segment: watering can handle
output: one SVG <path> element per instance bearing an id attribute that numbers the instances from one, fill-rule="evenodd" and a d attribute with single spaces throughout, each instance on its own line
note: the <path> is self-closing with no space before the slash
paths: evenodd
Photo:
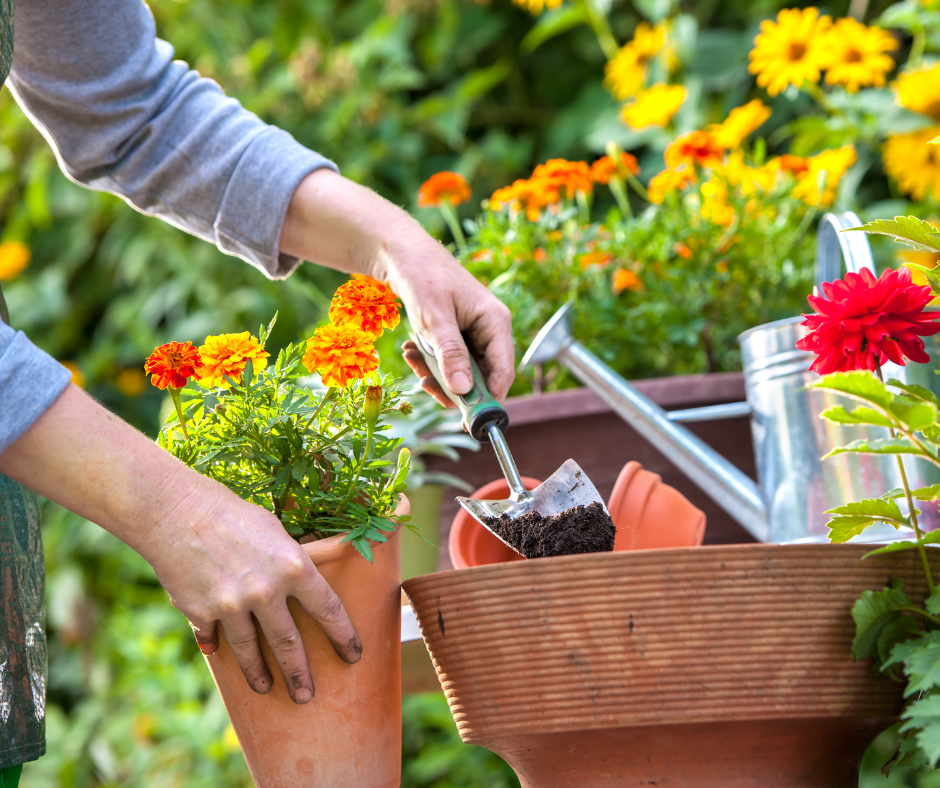
<path id="1" fill-rule="evenodd" d="M 865 268 L 875 274 L 875 268 L 867 236 L 863 233 L 843 233 L 842 230 L 861 226 L 861 221 L 854 212 L 845 212 L 840 214 L 826 213 L 820 222 L 817 233 L 816 268 L 815 284 L 820 290 L 822 284 L 842 277 L 843 261 L 847 272 L 858 273 Z"/>

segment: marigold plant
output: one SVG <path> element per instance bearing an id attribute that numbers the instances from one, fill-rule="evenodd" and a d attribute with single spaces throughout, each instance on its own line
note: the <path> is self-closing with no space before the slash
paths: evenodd
<path id="1" fill-rule="evenodd" d="M 226 387 L 230 385 L 227 378 L 240 384 L 246 364 L 249 360 L 253 363 L 255 370 L 260 370 L 267 364 L 266 360 L 269 356 L 256 338 L 246 331 L 238 334 L 225 334 L 207 337 L 205 343 L 199 347 L 199 354 L 202 365 L 197 374 L 198 381 L 207 387 Z"/>
<path id="2" fill-rule="evenodd" d="M 386 329 L 393 330 L 398 326 L 400 319 L 398 298 L 385 284 L 367 276 L 357 276 L 338 288 L 331 302 L 329 313 L 330 321 L 335 325 L 351 324 L 377 339 Z"/>
<path id="3" fill-rule="evenodd" d="M 374 374 L 378 368 L 378 358 L 373 344 L 375 336 L 350 324 L 335 325 L 328 324 L 317 329 L 313 336 L 307 340 L 305 353 L 302 358 L 302 363 L 310 373 L 318 372 L 324 385 L 330 387 L 345 387 L 351 380 L 360 380 Z"/>

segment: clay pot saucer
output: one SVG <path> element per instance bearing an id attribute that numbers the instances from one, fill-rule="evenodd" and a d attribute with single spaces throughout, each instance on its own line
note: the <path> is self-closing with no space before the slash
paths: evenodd
<path id="1" fill-rule="evenodd" d="M 562 788 L 649 785 L 704 788 L 847 788 L 856 786 L 861 755 L 874 736 L 893 722 L 901 707 L 903 685 L 879 677 L 849 655 L 854 629 L 849 610 L 863 590 L 882 588 L 891 577 L 899 577 L 914 599 L 924 594 L 922 569 L 913 551 L 860 560 L 870 547 L 854 545 L 776 545 L 756 544 L 604 553 L 529 560 L 426 575 L 404 583 L 463 740 L 497 751 L 515 769 L 524 788 Z"/>

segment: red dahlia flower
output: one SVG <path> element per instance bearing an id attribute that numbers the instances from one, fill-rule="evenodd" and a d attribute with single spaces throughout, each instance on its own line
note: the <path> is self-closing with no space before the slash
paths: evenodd
<path id="1" fill-rule="evenodd" d="M 818 357 L 810 368 L 820 374 L 861 369 L 874 370 L 889 360 L 903 366 L 907 359 L 921 363 L 929 360 L 920 336 L 930 336 L 940 332 L 940 324 L 932 322 L 940 318 L 940 312 L 923 311 L 933 297 L 929 286 L 919 286 L 912 283 L 910 270 L 903 268 L 899 270 L 886 270 L 878 279 L 867 269 L 858 274 L 848 273 L 844 279 L 821 285 L 826 298 L 816 293 L 807 299 L 818 314 L 805 315 L 803 324 L 811 329 L 810 334 L 797 342 L 797 348 L 814 352 Z"/>

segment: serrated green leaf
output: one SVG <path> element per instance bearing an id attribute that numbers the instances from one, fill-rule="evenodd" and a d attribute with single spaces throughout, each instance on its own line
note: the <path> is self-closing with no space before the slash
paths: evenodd
<path id="1" fill-rule="evenodd" d="M 875 498 L 850 503 L 827 510 L 825 514 L 844 515 L 861 515 L 875 518 L 893 520 L 904 523 L 904 518 L 898 506 L 893 499 Z"/>
<path id="2" fill-rule="evenodd" d="M 940 591 L 928 597 L 925 601 L 925 609 L 930 613 L 936 615 L 940 615 Z"/>
<path id="3" fill-rule="evenodd" d="M 829 531 L 828 537 L 830 542 L 835 543 L 844 543 L 864 532 L 868 527 L 876 522 L 875 518 L 863 516 L 842 516 L 832 518 L 827 524 Z"/>
<path id="4" fill-rule="evenodd" d="M 868 223 L 858 228 L 850 228 L 842 232 L 857 231 L 886 235 L 918 251 L 940 252 L 940 238 L 935 227 L 926 221 L 914 216 L 897 216 L 892 220 L 876 220 Z"/>
<path id="5" fill-rule="evenodd" d="M 887 410 L 892 403 L 894 396 L 879 379 L 869 372 L 860 371 L 834 373 L 827 375 L 807 387 L 832 391 L 862 401 L 877 405 Z"/>
<path id="6" fill-rule="evenodd" d="M 850 411 L 841 406 L 833 406 L 822 412 L 819 417 L 832 422 L 844 424 L 859 424 L 892 427 L 894 423 L 880 412 L 866 407 L 858 407 Z"/>
<path id="7" fill-rule="evenodd" d="M 901 642 L 894 646 L 889 659 L 885 661 L 885 667 L 900 663 L 904 664 L 906 674 L 909 681 L 904 693 L 906 698 L 918 693 L 930 691 L 940 685 L 940 631 L 935 630 L 927 633 L 916 639 Z"/>
<path id="8" fill-rule="evenodd" d="M 932 404 L 921 400 L 912 400 L 906 397 L 896 397 L 889 409 L 894 416 L 902 423 L 909 426 L 912 431 L 919 431 L 937 422 L 938 409 Z"/>
<path id="9" fill-rule="evenodd" d="M 845 446 L 834 449 L 825 455 L 823 459 L 845 453 L 880 454 L 894 455 L 905 454 L 911 454 L 918 455 L 922 453 L 919 449 L 904 439 L 894 438 L 884 439 L 859 439 Z"/>
<path id="10" fill-rule="evenodd" d="M 881 591 L 864 591 L 859 599 L 854 604 L 851 613 L 856 625 L 856 633 L 852 647 L 852 656 L 857 659 L 877 657 L 879 637 L 886 626 L 897 619 L 901 614 L 901 610 L 912 606 L 911 600 L 903 589 L 903 584 L 895 578 Z"/>
<path id="11" fill-rule="evenodd" d="M 940 499 L 940 484 L 936 484 L 925 487 L 916 489 L 911 491 L 911 495 L 915 500 L 924 501 L 932 501 Z"/>
<path id="12" fill-rule="evenodd" d="M 895 379 L 889 379 L 887 382 L 889 386 L 895 387 L 907 393 L 910 397 L 928 402 L 940 409 L 940 400 L 934 392 L 924 387 L 914 384 L 907 384 Z"/>

